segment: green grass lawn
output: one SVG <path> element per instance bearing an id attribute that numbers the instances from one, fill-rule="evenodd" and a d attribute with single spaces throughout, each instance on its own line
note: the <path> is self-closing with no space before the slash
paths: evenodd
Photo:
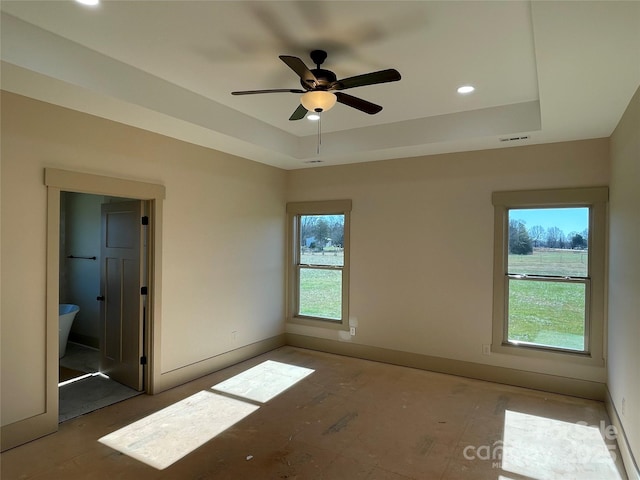
<path id="1" fill-rule="evenodd" d="M 300 264 L 325 265 L 344 265 L 344 252 L 341 250 L 332 250 L 334 251 L 318 252 L 302 252 Z"/>
<path id="2" fill-rule="evenodd" d="M 508 257 L 508 269 L 509 273 L 519 273 L 549 275 L 571 276 L 582 277 L 587 276 L 587 271 L 588 253 L 584 250 L 560 250 L 534 249 L 533 254 L 527 255 L 516 255 L 510 254 Z"/>
<path id="3" fill-rule="evenodd" d="M 519 341 L 555 347 L 576 350 L 584 350 L 585 284 L 579 283 L 527 281 L 511 279 L 509 283 L 509 323 L 508 340 Z M 584 250 L 563 250 L 535 249 L 532 255 L 508 255 L 508 272 L 535 275 L 553 275 L 575 277 L 588 277 L 588 252 Z"/>
<path id="4" fill-rule="evenodd" d="M 301 268 L 300 273 L 300 288 L 299 311 L 300 315 L 325 318 L 340 320 L 342 311 L 341 299 L 342 279 L 342 272 L 339 270 L 322 270 L 305 268 Z"/>
<path id="5" fill-rule="evenodd" d="M 300 288 L 299 311 L 300 315 L 340 320 L 342 313 L 342 272 L 338 270 L 329 270 L 301 268 L 300 275 Z M 335 265 L 344 265 L 344 251 L 333 247 L 329 247 L 321 252 L 304 251 L 301 255 L 301 264 L 330 266 Z"/>
<path id="6" fill-rule="evenodd" d="M 526 342 L 542 345 L 575 350 L 584 350 L 585 285 L 580 283 L 548 282 L 517 280 L 509 280 L 509 319 L 508 340 Z"/>

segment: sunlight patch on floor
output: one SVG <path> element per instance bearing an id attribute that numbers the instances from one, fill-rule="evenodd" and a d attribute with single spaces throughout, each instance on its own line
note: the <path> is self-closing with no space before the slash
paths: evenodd
<path id="1" fill-rule="evenodd" d="M 590 426 L 579 423 L 572 423 L 506 410 L 505 415 L 502 460 L 502 470 L 537 480 L 576 478 L 583 480 L 620 480 L 612 454 L 603 438 L 598 426 Z"/>
<path id="2" fill-rule="evenodd" d="M 160 470 L 169 466 L 257 410 L 260 406 L 230 396 L 243 398 L 255 402 L 265 403 L 294 385 L 315 371 L 315 370 L 268 360 L 212 387 L 217 393 L 210 391 L 202 391 L 99 439 L 101 443 Z"/>
<path id="3" fill-rule="evenodd" d="M 164 469 L 202 445 L 258 409 L 256 405 L 230 398 L 207 391 L 201 391 L 189 397 L 99 439 L 100 442 L 125 454 L 158 469 Z"/>
<path id="4" fill-rule="evenodd" d="M 70 379 L 62 382 L 58 383 L 58 387 L 62 387 L 85 379 L 88 378 L 98 376 L 109 379 L 109 377 L 99 372 L 95 372 L 93 373 L 89 373 L 76 377 Z"/>
<path id="5" fill-rule="evenodd" d="M 314 370 L 293 365 L 268 360 L 212 387 L 213 390 L 244 398 L 261 403 L 265 403 L 294 385 L 298 382 L 314 372 Z"/>

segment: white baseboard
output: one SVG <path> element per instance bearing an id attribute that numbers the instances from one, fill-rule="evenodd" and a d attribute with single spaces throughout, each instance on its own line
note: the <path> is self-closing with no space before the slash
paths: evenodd
<path id="1" fill-rule="evenodd" d="M 640 480 L 640 470 L 633 454 L 630 448 L 625 431 L 608 389 L 606 391 L 605 406 L 613 426 L 615 427 L 617 434 L 616 440 L 618 445 L 619 452 L 629 479 L 630 480 Z"/>
<path id="2" fill-rule="evenodd" d="M 603 383 L 507 368 L 413 353 L 347 342 L 342 342 L 303 335 L 286 333 L 286 345 L 316 350 L 387 363 L 493 382 L 561 394 L 601 401 L 605 401 L 605 384 Z"/>

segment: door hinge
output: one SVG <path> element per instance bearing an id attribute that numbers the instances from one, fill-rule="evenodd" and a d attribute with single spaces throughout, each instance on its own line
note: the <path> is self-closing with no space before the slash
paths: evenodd
<path id="1" fill-rule="evenodd" d="M 141 287 L 141 295 L 148 295 L 148 288 L 146 286 L 142 286 L 144 287 Z"/>
<path id="2" fill-rule="evenodd" d="M 141 224 L 144 225 L 148 225 L 149 223 L 149 217 L 147 216 L 142 216 L 141 219 Z"/>
<path id="3" fill-rule="evenodd" d="M 140 364 L 142 365 L 146 365 L 147 363 L 147 358 L 146 356 L 142 356 L 141 358 L 140 356 Z"/>

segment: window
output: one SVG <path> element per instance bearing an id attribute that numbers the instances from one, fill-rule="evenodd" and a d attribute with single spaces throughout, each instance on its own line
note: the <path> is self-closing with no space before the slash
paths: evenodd
<path id="1" fill-rule="evenodd" d="M 564 355 L 564 359 L 603 364 L 604 270 L 604 243 L 607 187 L 493 193 L 495 213 L 494 290 L 494 314 L 493 351 L 538 356 L 553 356 Z"/>
<path id="2" fill-rule="evenodd" d="M 291 321 L 304 323 L 309 322 L 316 324 L 321 320 L 325 325 L 340 328 L 348 328 L 348 307 L 349 219 L 351 207 L 351 200 L 320 202 L 305 202 L 291 203 L 287 205 L 290 233 L 288 284 L 288 316 Z"/>

